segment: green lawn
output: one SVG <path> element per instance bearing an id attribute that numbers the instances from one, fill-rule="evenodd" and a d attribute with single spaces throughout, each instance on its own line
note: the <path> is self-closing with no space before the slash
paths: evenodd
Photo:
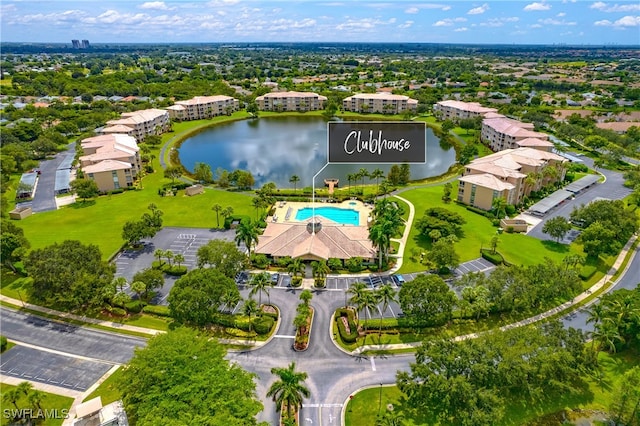
<path id="1" fill-rule="evenodd" d="M 85 402 L 99 396 L 101 397 L 102 404 L 106 405 L 121 399 L 121 395 L 119 390 L 117 389 L 116 385 L 122 375 L 123 369 L 120 367 L 102 383 L 88 396 L 82 401 Z"/>
<path id="2" fill-rule="evenodd" d="M 614 354 L 600 353 L 599 362 L 602 369 L 599 379 L 591 376 L 586 377 L 587 387 L 583 389 L 578 389 L 574 394 L 551 395 L 543 402 L 536 404 L 523 404 L 516 402 L 507 405 L 504 420 L 498 425 L 511 426 L 521 425 L 544 416 L 548 416 L 572 409 L 606 411 L 611 403 L 614 396 L 613 391 L 623 374 L 628 370 L 640 364 L 640 354 L 636 351 L 628 350 L 620 354 Z M 429 417 L 423 412 L 412 409 L 406 405 L 405 397 L 396 386 L 382 386 L 363 390 L 352 397 L 346 408 L 345 422 L 346 426 L 374 426 L 379 405 L 382 410 L 386 409 L 388 404 L 392 404 L 394 412 L 400 412 L 404 418 L 404 425 L 432 425 L 439 424 L 433 417 Z M 535 424 L 560 424 L 561 422 L 554 422 L 548 421 Z M 576 413 L 566 412 L 568 417 Z"/>
<path id="3" fill-rule="evenodd" d="M 446 204 L 441 200 L 443 189 L 442 185 L 413 189 L 402 193 L 401 196 L 414 203 L 416 213 L 414 223 L 423 216 L 426 209 L 433 207 L 442 207 L 461 214 L 467 222 L 462 228 L 462 237 L 455 246 L 461 263 L 479 257 L 481 247 L 488 248 L 491 238 L 496 234 L 497 228 L 493 226 L 490 220 L 478 214 L 469 211 L 464 207 L 453 202 Z M 500 242 L 497 249 L 509 263 L 527 265 L 540 263 L 547 257 L 560 262 L 569 253 L 582 253 L 576 245 L 569 246 L 546 241 L 542 241 L 522 234 L 512 234 L 504 233 L 499 236 Z M 408 239 L 401 273 L 414 272 L 425 270 L 425 265 L 411 259 L 412 249 L 419 248 L 421 252 L 428 252 L 431 245 L 429 238 L 420 235 L 418 230 L 413 226 Z"/>
<path id="4" fill-rule="evenodd" d="M 71 398 L 44 392 L 45 396 L 41 404 L 41 410 L 49 410 L 49 413 L 57 413 L 60 418 L 56 419 L 52 418 L 48 418 L 41 422 L 36 423 L 39 425 L 48 426 L 57 426 L 62 424 L 64 419 L 62 418 L 67 411 L 61 411 L 64 410 L 68 410 L 73 402 L 73 398 Z M 31 409 L 38 410 L 30 404 L 29 404 L 26 397 L 22 396 L 16 403 L 19 409 Z M 0 398 L 7 391 L 16 387 L 4 383 L 0 383 Z M 3 401 L 2 406 L 3 410 L 15 410 L 17 408 L 12 404 Z M 3 413 L 0 425 L 10 425 L 10 419 L 5 416 L 3 411 Z"/>

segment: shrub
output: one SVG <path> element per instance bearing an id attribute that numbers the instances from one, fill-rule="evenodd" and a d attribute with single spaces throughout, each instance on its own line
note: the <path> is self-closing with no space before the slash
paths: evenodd
<path id="1" fill-rule="evenodd" d="M 126 311 L 134 313 L 138 313 L 142 312 L 144 307 L 144 303 L 139 300 L 133 300 L 133 301 L 126 303 L 125 306 Z"/>
<path id="2" fill-rule="evenodd" d="M 246 330 L 235 328 L 225 328 L 225 333 L 233 337 L 244 338 L 252 338 L 256 336 L 256 335 L 255 331 L 254 331 L 249 332 L 247 327 L 247 330 Z"/>
<path id="3" fill-rule="evenodd" d="M 236 327 L 236 317 L 232 315 L 220 313 L 220 314 L 216 315 L 215 319 L 213 321 L 214 324 L 224 327 L 228 328 L 232 328 Z M 248 321 L 246 329 L 248 330 Z"/>
<path id="4" fill-rule="evenodd" d="M 261 316 L 265 316 L 275 319 L 273 320 L 277 320 L 278 316 L 277 310 L 276 312 L 270 312 L 262 311 L 261 314 Z M 267 306 L 272 306 L 270 305 L 264 305 Z"/>
<path id="5" fill-rule="evenodd" d="M 362 259 L 358 257 L 354 257 L 346 260 L 345 265 L 349 272 L 359 272 L 363 269 L 362 264 Z"/>
<path id="6" fill-rule="evenodd" d="M 127 316 L 127 312 L 124 309 L 120 308 L 114 307 L 110 309 L 110 313 L 116 316 L 124 317 Z"/>
<path id="7" fill-rule="evenodd" d="M 352 310 L 348 309 L 340 309 L 336 311 L 335 319 L 341 339 L 346 343 L 353 343 L 357 341 L 358 333 L 354 318 L 354 314 Z M 347 318 L 347 322 L 349 326 L 349 332 L 347 332 L 344 322 L 341 318 Z"/>
<path id="8" fill-rule="evenodd" d="M 336 271 L 342 268 L 343 266 L 342 262 L 340 259 L 336 258 L 329 258 L 327 262 L 327 266 L 333 271 Z"/>
<path id="9" fill-rule="evenodd" d="M 300 287 L 302 283 L 302 278 L 300 277 L 293 277 L 291 281 L 292 288 L 293 287 Z"/>
<path id="10" fill-rule="evenodd" d="M 170 312 L 168 306 L 156 305 L 147 305 L 143 307 L 142 312 L 147 313 L 153 315 L 165 317 L 170 317 Z"/>
<path id="11" fill-rule="evenodd" d="M 505 210 L 506 214 L 510 217 L 514 215 L 516 212 L 516 207 L 512 204 L 508 204 L 507 206 L 506 204 Z"/>
<path id="12" fill-rule="evenodd" d="M 324 278 L 316 278 L 314 282 L 314 286 L 317 288 L 323 288 L 326 286 L 326 282 Z"/>
<path id="13" fill-rule="evenodd" d="M 583 265 L 578 275 L 582 280 L 586 281 L 590 279 L 595 273 L 597 271 L 597 267 L 593 265 Z"/>
<path id="14" fill-rule="evenodd" d="M 496 265 L 501 265 L 504 261 L 502 257 L 498 252 L 494 253 L 487 249 L 483 249 L 481 254 L 483 258 Z"/>
<path id="15" fill-rule="evenodd" d="M 473 206 L 466 206 L 466 208 L 467 210 L 489 218 L 493 218 L 493 216 L 491 213 L 491 212 L 483 210 Z"/>
<path id="16" fill-rule="evenodd" d="M 253 320 L 253 328 L 257 334 L 262 335 L 268 334 L 274 326 L 275 322 L 273 318 L 269 316 L 263 316 L 257 318 Z"/>
<path id="17" fill-rule="evenodd" d="M 252 256 L 252 260 L 255 266 L 260 269 L 265 269 L 269 264 L 269 260 L 265 254 L 258 254 Z"/>
<path id="18" fill-rule="evenodd" d="M 8 341 L 6 337 L 4 336 L 0 336 L 0 352 L 4 352 L 6 349 L 8 345 Z"/>
<path id="19" fill-rule="evenodd" d="M 174 265 L 170 267 L 166 264 L 162 271 L 169 275 L 174 276 L 179 276 L 183 275 L 187 273 L 187 267 L 184 265 Z"/>

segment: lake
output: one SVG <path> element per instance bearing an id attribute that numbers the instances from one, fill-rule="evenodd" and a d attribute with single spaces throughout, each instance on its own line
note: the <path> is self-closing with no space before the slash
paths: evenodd
<path id="1" fill-rule="evenodd" d="M 286 116 L 237 121 L 214 126 L 184 140 L 179 150 L 180 161 L 186 169 L 193 171 L 196 162 L 208 163 L 214 172 L 218 168 L 229 170 L 242 169 L 250 171 L 256 180 L 256 188 L 267 182 L 273 182 L 279 187 L 293 187 L 289 180 L 293 174 L 300 176 L 297 188 L 312 186 L 312 178 L 327 162 L 327 122 L 319 117 L 298 117 Z M 443 174 L 455 161 L 455 150 L 451 147 L 443 148 L 431 129 L 427 127 L 427 162 L 423 164 L 411 164 L 411 179 L 419 179 Z M 316 179 L 316 187 L 322 187 L 324 178 L 339 178 L 341 188 L 348 185 L 347 174 L 357 172 L 361 167 L 371 171 L 378 167 L 387 173 L 392 164 L 329 164 Z M 365 183 L 372 183 L 376 180 L 365 179 Z"/>

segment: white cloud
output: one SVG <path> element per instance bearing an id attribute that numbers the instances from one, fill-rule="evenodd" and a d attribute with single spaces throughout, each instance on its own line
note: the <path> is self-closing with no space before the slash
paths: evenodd
<path id="1" fill-rule="evenodd" d="M 474 8 L 468 11 L 467 14 L 471 15 L 482 14 L 489 10 L 489 5 L 486 3 L 481 6 Z"/>
<path id="2" fill-rule="evenodd" d="M 640 11 L 640 3 L 633 3 L 618 5 L 619 4 L 610 5 L 604 2 L 599 1 L 594 3 L 589 8 L 594 9 L 604 12 L 627 12 Z"/>
<path id="3" fill-rule="evenodd" d="M 171 8 L 166 5 L 163 1 L 154 1 L 152 2 L 146 2 L 139 6 L 140 9 L 157 10 L 172 10 L 176 8 Z"/>
<path id="4" fill-rule="evenodd" d="M 505 23 L 514 22 L 518 22 L 520 18 L 516 17 L 507 17 L 503 18 L 493 18 L 489 19 L 486 21 L 479 24 L 480 26 L 487 27 L 500 27 L 504 25 Z"/>
<path id="5" fill-rule="evenodd" d="M 414 14 L 418 13 L 421 9 L 438 9 L 443 11 L 447 11 L 451 9 L 451 6 L 445 4 L 429 3 L 423 4 L 416 4 L 411 6 L 407 8 L 404 12 L 408 14 Z"/>
<path id="6" fill-rule="evenodd" d="M 556 16 L 558 17 L 562 17 L 566 16 L 566 13 L 562 12 L 560 14 L 559 12 Z"/>
<path id="7" fill-rule="evenodd" d="M 640 26 L 640 16 L 631 16 L 629 15 L 612 22 L 608 20 L 603 20 L 594 22 L 594 25 L 599 26 L 608 26 L 616 28 L 621 29 L 629 27 L 636 27 Z"/>
<path id="8" fill-rule="evenodd" d="M 544 27 L 540 24 L 534 24 L 529 27 L 531 28 L 540 28 Z"/>
<path id="9" fill-rule="evenodd" d="M 211 7 L 230 6 L 237 4 L 241 1 L 239 0 L 212 0 L 207 3 L 207 6 Z"/>
<path id="10" fill-rule="evenodd" d="M 437 21 L 437 22 L 432 25 L 438 27 L 447 26 L 451 26 L 458 22 L 465 22 L 468 20 L 465 18 L 460 17 L 456 18 L 447 18 L 443 20 Z"/>
<path id="11" fill-rule="evenodd" d="M 551 5 L 543 2 L 534 2 L 524 7 L 523 11 L 545 11 L 551 9 Z"/>
<path id="12" fill-rule="evenodd" d="M 468 28 L 466 27 L 461 27 L 453 30 L 455 31 L 453 32 L 464 32 L 468 31 Z"/>
<path id="13" fill-rule="evenodd" d="M 403 24 L 398 25 L 398 28 L 404 29 L 409 28 L 414 24 L 414 21 L 410 20 L 408 20 L 403 23 Z"/>
<path id="14" fill-rule="evenodd" d="M 561 20 L 556 19 L 552 18 L 548 18 L 544 19 L 540 19 L 537 21 L 544 25 L 555 25 L 572 26 L 577 25 L 577 22 Z"/>
<path id="15" fill-rule="evenodd" d="M 419 11 L 420 10 L 416 7 L 410 7 L 405 10 L 405 13 L 410 14 L 417 14 Z"/>

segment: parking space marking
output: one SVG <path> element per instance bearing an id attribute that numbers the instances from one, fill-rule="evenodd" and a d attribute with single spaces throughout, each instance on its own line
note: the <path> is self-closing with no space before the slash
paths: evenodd
<path id="1" fill-rule="evenodd" d="M 371 355 L 370 359 L 372 371 L 376 371 L 376 367 L 374 359 L 376 357 L 372 356 Z"/>

